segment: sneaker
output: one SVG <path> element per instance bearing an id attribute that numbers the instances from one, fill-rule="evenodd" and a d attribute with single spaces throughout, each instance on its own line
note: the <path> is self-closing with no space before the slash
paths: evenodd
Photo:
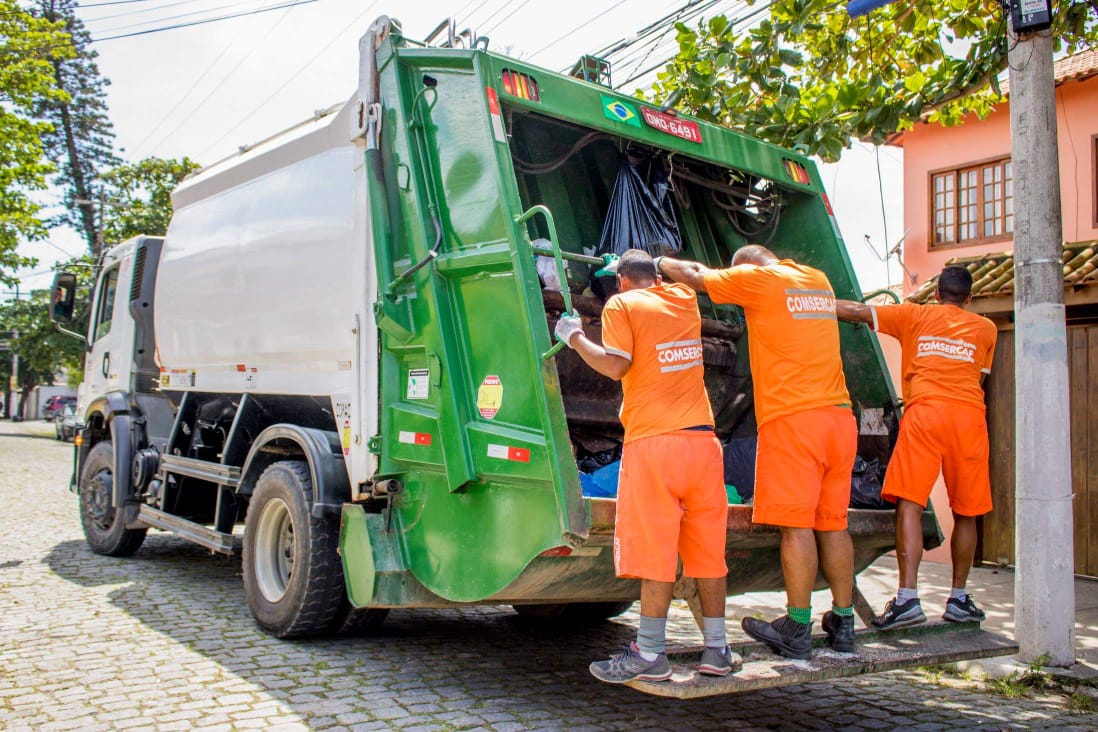
<path id="1" fill-rule="evenodd" d="M 761 641 L 780 654 L 788 658 L 803 660 L 810 660 L 812 644 L 811 624 L 805 625 L 798 623 L 786 615 L 769 623 L 749 617 L 743 619 L 741 625 L 745 632 L 757 641 Z"/>
<path id="2" fill-rule="evenodd" d="M 843 653 L 854 653 L 855 649 L 854 641 L 855 637 L 854 628 L 854 616 L 840 616 L 831 611 L 827 611 L 823 616 L 821 625 L 827 634 L 828 643 L 832 650 Z"/>
<path id="3" fill-rule="evenodd" d="M 971 595 L 967 595 L 963 602 L 956 598 L 950 598 L 947 603 L 946 609 L 943 618 L 948 621 L 957 622 L 977 621 L 982 623 L 986 618 L 984 611 L 978 608 L 972 599 Z"/>
<path id="4" fill-rule="evenodd" d="M 620 684 L 635 680 L 650 681 L 665 681 L 671 677 L 672 671 L 666 655 L 661 653 L 654 661 L 646 661 L 640 654 L 634 641 L 623 651 L 607 660 L 590 663 L 589 670 L 596 678 L 607 683 Z"/>
<path id="5" fill-rule="evenodd" d="M 717 676 L 725 676 L 742 668 L 742 659 L 740 655 L 734 652 L 727 645 L 722 649 L 706 647 L 701 656 L 698 670 L 702 675 Z"/>
<path id="6" fill-rule="evenodd" d="M 874 618 L 871 623 L 876 630 L 886 630 L 902 628 L 922 623 L 927 619 L 922 609 L 920 599 L 913 598 L 899 605 L 895 599 L 889 601 L 881 615 Z"/>

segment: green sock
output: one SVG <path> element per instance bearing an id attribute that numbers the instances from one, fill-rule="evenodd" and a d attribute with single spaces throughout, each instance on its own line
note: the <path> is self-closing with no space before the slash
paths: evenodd
<path id="1" fill-rule="evenodd" d="M 801 608 L 795 608 L 787 605 L 787 613 L 790 618 L 796 622 L 803 625 L 809 625 L 811 622 L 811 607 Z"/>
<path id="2" fill-rule="evenodd" d="M 832 610 L 835 615 L 842 617 L 853 617 L 853 607 L 851 606 L 843 608 L 838 607 L 833 604 Z"/>

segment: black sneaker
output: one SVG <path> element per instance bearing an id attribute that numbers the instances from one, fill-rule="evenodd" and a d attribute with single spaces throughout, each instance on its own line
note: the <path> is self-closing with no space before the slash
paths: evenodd
<path id="1" fill-rule="evenodd" d="M 952 597 L 948 600 L 945 612 L 943 616 L 945 620 L 953 622 L 984 621 L 986 618 L 984 611 L 978 608 L 972 599 L 971 595 L 967 595 L 964 601 Z"/>
<path id="2" fill-rule="evenodd" d="M 827 611 L 823 616 L 821 625 L 827 634 L 828 644 L 834 651 L 844 653 L 854 653 L 855 649 L 854 640 L 855 636 L 853 615 L 847 616 L 840 616 L 831 611 Z"/>
<path id="3" fill-rule="evenodd" d="M 897 629 L 923 623 L 927 619 L 922 609 L 920 600 L 915 597 L 901 604 L 897 603 L 895 599 L 889 601 L 881 615 L 874 618 L 871 623 L 874 628 L 880 630 Z"/>
<path id="4" fill-rule="evenodd" d="M 811 657 L 812 640 L 811 635 L 811 622 L 807 625 L 798 623 L 786 615 L 769 623 L 753 618 L 744 618 L 741 624 L 744 631 L 755 640 L 762 642 L 783 656 L 794 659 L 807 660 Z"/>

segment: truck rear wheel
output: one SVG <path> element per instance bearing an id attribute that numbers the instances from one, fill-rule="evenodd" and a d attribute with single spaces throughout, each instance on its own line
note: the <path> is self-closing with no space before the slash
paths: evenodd
<path id="1" fill-rule="evenodd" d="M 131 556 L 142 544 L 146 535 L 146 529 L 126 529 L 124 508 L 111 506 L 113 487 L 113 449 L 111 441 L 102 441 L 95 445 L 89 453 L 82 471 L 79 486 L 79 498 L 80 516 L 87 544 L 96 553 L 109 556 Z"/>
<path id="2" fill-rule="evenodd" d="M 248 603 L 259 626 L 268 633 L 280 638 L 307 637 L 330 632 L 344 598 L 344 579 L 338 551 L 339 524 L 329 518 L 312 516 L 309 506 L 313 489 L 308 464 L 302 461 L 279 461 L 267 468 L 260 477 L 249 502 L 243 546 L 243 580 Z"/>
<path id="3" fill-rule="evenodd" d="M 573 625 L 578 626 L 598 624 L 623 613 L 632 606 L 633 601 L 621 601 L 619 602 L 581 602 L 573 603 L 513 605 L 513 609 L 523 618 L 561 626 Z"/>

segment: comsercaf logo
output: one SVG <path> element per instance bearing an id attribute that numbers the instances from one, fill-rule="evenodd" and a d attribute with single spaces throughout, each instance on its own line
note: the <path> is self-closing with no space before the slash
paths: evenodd
<path id="1" fill-rule="evenodd" d="M 836 319 L 836 300 L 833 292 L 826 290 L 789 289 L 785 290 L 787 310 L 795 320 L 806 319 Z"/>
<path id="2" fill-rule="evenodd" d="M 916 357 L 936 356 L 970 363 L 974 363 L 975 345 L 962 340 L 935 336 L 919 336 L 917 344 L 917 352 Z"/>
<path id="3" fill-rule="evenodd" d="M 703 365 L 703 347 L 700 339 L 664 343 L 656 345 L 657 361 L 661 364 L 660 373 L 674 372 Z"/>

